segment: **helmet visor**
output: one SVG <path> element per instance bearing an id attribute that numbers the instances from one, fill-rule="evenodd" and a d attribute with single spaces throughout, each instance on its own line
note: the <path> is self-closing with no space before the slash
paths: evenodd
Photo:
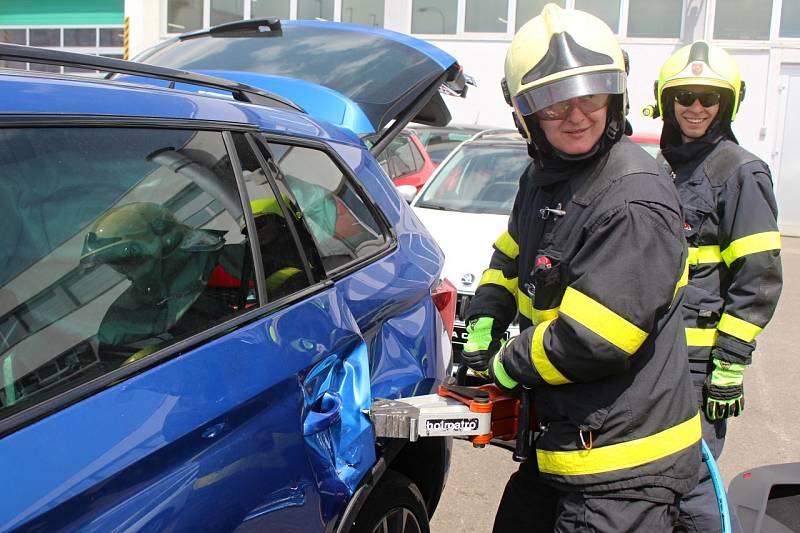
<path id="1" fill-rule="evenodd" d="M 532 115 L 536 112 L 560 102 L 587 95 L 614 94 L 622 94 L 625 89 L 626 76 L 624 72 L 614 71 L 596 72 L 567 77 L 540 87 L 536 87 L 517 95 L 515 101 L 520 112 L 524 116 Z"/>

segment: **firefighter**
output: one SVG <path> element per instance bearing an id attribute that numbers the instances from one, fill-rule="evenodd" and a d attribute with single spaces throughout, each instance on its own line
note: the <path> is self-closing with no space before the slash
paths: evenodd
<path id="1" fill-rule="evenodd" d="M 493 255 L 468 310 L 468 337 L 462 359 L 476 372 L 486 372 L 497 384 L 516 393 L 533 393 L 538 426 L 535 457 L 521 464 L 508 482 L 495 519 L 494 531 L 672 531 L 680 497 L 695 487 L 700 463 L 700 418 L 692 393 L 680 312 L 687 272 L 687 255 L 678 196 L 669 178 L 653 158 L 626 138 L 626 69 L 622 51 L 608 26 L 592 15 L 547 4 L 541 14 L 519 28 L 506 55 L 504 90 L 533 160 L 522 176 L 507 230 L 495 242 Z M 521 333 L 503 345 L 502 333 L 518 313 Z"/>
<path id="2" fill-rule="evenodd" d="M 741 415 L 745 406 L 743 382 L 744 371 L 751 362 L 756 337 L 772 318 L 781 290 L 780 236 L 777 226 L 777 210 L 769 167 L 762 160 L 739 146 L 730 127 L 746 91 L 736 61 L 723 49 L 703 41 L 698 41 L 675 52 L 663 65 L 655 85 L 656 104 L 653 115 L 664 117 L 661 141 L 662 154 L 671 167 L 684 212 L 684 232 L 689 248 L 689 282 L 684 303 L 684 317 L 690 367 L 699 403 L 703 412 L 703 436 L 715 458 L 719 457 L 724 443 L 727 418 Z M 721 529 L 710 475 L 705 471 L 698 486 L 681 504 L 681 519 L 689 531 L 717 531 Z"/>

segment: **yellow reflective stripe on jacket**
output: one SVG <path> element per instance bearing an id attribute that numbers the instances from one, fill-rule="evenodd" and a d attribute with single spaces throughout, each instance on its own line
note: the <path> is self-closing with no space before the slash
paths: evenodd
<path id="1" fill-rule="evenodd" d="M 543 379 L 550 385 L 559 385 L 571 383 L 552 363 L 548 357 L 544 347 L 544 333 L 554 319 L 549 319 L 536 326 L 532 337 L 531 352 L 531 359 L 536 370 Z"/>
<path id="2" fill-rule="evenodd" d="M 278 288 L 290 278 L 301 271 L 294 267 L 286 267 L 273 273 L 266 278 L 266 287 L 268 291 Z"/>
<path id="3" fill-rule="evenodd" d="M 519 247 L 515 240 L 510 235 L 506 230 L 495 242 L 494 246 L 500 251 L 510 258 L 515 260 L 519 254 Z"/>
<path id="4" fill-rule="evenodd" d="M 729 266 L 739 258 L 750 254 L 772 250 L 781 250 L 781 244 L 780 233 L 777 231 L 771 231 L 751 235 L 734 240 L 726 249 L 721 252 L 721 256 L 725 263 Z"/>
<path id="5" fill-rule="evenodd" d="M 700 415 L 698 414 L 689 420 L 650 436 L 604 447 L 595 447 L 589 450 L 581 449 L 573 451 L 557 451 L 537 450 L 537 455 L 539 471 L 545 473 L 566 476 L 597 474 L 635 467 L 661 459 L 680 452 L 699 442 L 701 435 Z"/>
<path id="6" fill-rule="evenodd" d="M 618 348 L 631 355 L 635 353 L 647 338 L 648 333 L 642 330 L 635 325 L 603 305 L 573 288 L 568 287 L 563 297 L 559 313 L 568 316 Z"/>
<path id="7" fill-rule="evenodd" d="M 513 297 L 517 294 L 518 278 L 506 278 L 500 270 L 494 269 L 487 269 L 482 276 L 479 283 L 479 287 L 486 284 L 493 284 L 503 286 Z"/>
<path id="8" fill-rule="evenodd" d="M 746 342 L 752 342 L 755 338 L 762 330 L 763 328 L 736 317 L 727 313 L 723 313 L 717 326 L 719 331 L 737 338 Z"/>
<path id="9" fill-rule="evenodd" d="M 518 288 L 516 297 L 517 301 L 517 307 L 520 314 L 532 321 L 533 313 L 533 306 L 531 298 L 524 292 Z"/>
<path id="10" fill-rule="evenodd" d="M 694 328 L 685 328 L 687 346 L 702 347 L 710 347 L 715 345 L 718 334 L 717 328 L 712 329 Z"/>
<path id="11" fill-rule="evenodd" d="M 687 257 L 683 272 L 681 276 L 676 285 L 675 292 L 674 290 L 673 300 L 677 294 L 679 289 L 687 285 L 688 285 L 689 275 L 689 258 Z"/>
<path id="12" fill-rule="evenodd" d="M 689 265 L 694 266 L 701 264 L 709 264 L 722 262 L 722 258 L 719 246 L 717 245 L 703 245 L 705 246 L 693 247 L 689 247 L 689 258 L 688 256 Z"/>
<path id="13" fill-rule="evenodd" d="M 558 307 L 555 308 L 542 310 L 534 308 L 530 297 L 520 289 L 517 290 L 517 305 L 519 313 L 529 319 L 535 325 L 548 320 L 553 319 L 558 317 L 559 311 Z"/>

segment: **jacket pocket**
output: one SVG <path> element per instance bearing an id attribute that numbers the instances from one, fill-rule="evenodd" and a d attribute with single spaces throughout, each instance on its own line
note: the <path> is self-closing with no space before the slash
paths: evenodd
<path id="1" fill-rule="evenodd" d="M 717 294 L 712 293 L 705 289 L 690 283 L 686 286 L 684 298 L 684 323 L 686 327 L 697 328 L 712 328 L 716 327 L 721 315 L 724 305 L 724 300 Z"/>

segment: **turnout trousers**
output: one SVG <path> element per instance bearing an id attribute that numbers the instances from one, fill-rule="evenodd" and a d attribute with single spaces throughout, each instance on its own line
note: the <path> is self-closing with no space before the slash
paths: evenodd
<path id="1" fill-rule="evenodd" d="M 582 533 L 595 532 L 599 533 L 642 532 L 672 532 L 677 521 L 679 494 L 662 487 L 637 488 L 604 492 L 584 492 L 560 490 L 541 481 L 535 462 L 521 464 L 519 470 L 510 477 L 501 500 L 494 523 L 493 533 L 552 533 Z"/>

